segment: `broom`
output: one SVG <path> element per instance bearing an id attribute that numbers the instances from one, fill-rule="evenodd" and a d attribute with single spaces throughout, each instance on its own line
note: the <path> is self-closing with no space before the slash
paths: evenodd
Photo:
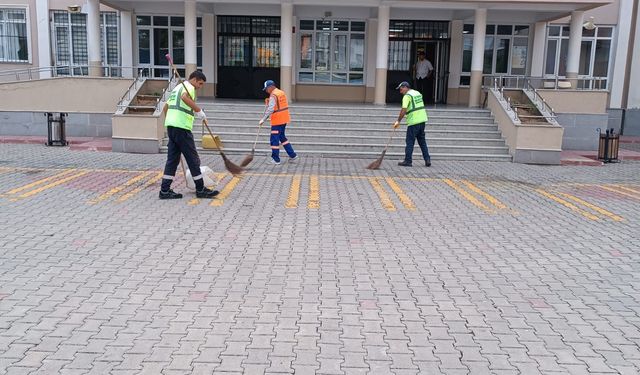
<path id="1" fill-rule="evenodd" d="M 263 124 L 259 124 L 259 126 L 254 142 L 252 149 L 250 154 L 245 157 L 241 163 L 240 162 L 241 167 L 245 167 L 251 163 L 254 157 L 255 149 L 259 136 L 262 125 Z M 266 101 L 265 99 L 265 109 L 263 115 L 266 114 L 268 102 L 268 98 Z"/>
<path id="2" fill-rule="evenodd" d="M 375 170 L 379 169 L 382 163 L 383 159 L 392 140 L 396 130 L 396 128 L 394 128 L 392 133 L 385 147 L 382 152 L 381 156 L 373 162 L 365 168 L 371 170 Z"/>
<path id="3" fill-rule="evenodd" d="M 223 160 L 225 167 L 233 176 L 240 175 L 244 172 L 243 168 L 236 165 L 230 161 L 221 149 L 218 149 L 219 153 Z M 170 55 L 166 53 L 165 57 L 168 61 L 175 75 L 180 80 L 183 87 L 192 100 L 194 99 L 190 96 L 189 92 L 176 68 Z M 212 138 L 214 138 L 213 134 L 208 126 L 208 121 L 204 118 L 203 123 Z"/>

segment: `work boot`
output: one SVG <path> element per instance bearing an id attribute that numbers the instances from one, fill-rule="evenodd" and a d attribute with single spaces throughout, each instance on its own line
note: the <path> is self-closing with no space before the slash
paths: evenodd
<path id="1" fill-rule="evenodd" d="M 196 197 L 199 198 L 203 198 L 208 199 L 215 198 L 219 193 L 219 191 L 209 189 L 205 187 L 201 190 L 197 190 L 196 193 Z"/>
<path id="2" fill-rule="evenodd" d="M 272 158 L 270 159 L 270 163 L 275 165 L 279 165 L 282 163 L 278 160 L 276 160 Z"/>
<path id="3" fill-rule="evenodd" d="M 431 166 L 431 162 L 430 159 L 426 160 L 425 163 L 426 167 L 430 167 Z"/>
<path id="4" fill-rule="evenodd" d="M 411 167 L 412 165 L 412 163 L 411 162 L 403 161 L 398 163 L 399 166 L 407 167 Z"/>
<path id="5" fill-rule="evenodd" d="M 164 192 L 161 190 L 159 193 L 159 199 L 163 200 L 168 199 L 180 199 L 184 196 L 182 194 L 174 192 L 173 190 L 169 189 L 168 191 Z"/>

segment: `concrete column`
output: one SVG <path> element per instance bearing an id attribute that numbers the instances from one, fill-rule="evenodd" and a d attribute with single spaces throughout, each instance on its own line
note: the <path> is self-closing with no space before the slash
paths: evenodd
<path id="1" fill-rule="evenodd" d="M 49 11 L 49 7 L 48 0 L 37 0 L 36 4 L 37 26 L 37 33 L 38 37 L 37 41 L 38 49 L 38 57 L 37 66 L 41 68 L 48 67 L 52 65 L 50 42 Z M 39 78 L 49 78 L 52 76 L 50 70 L 49 70 L 39 72 Z"/>
<path id="2" fill-rule="evenodd" d="M 459 86 L 462 65 L 463 43 L 463 35 L 464 24 L 462 20 L 453 20 L 451 23 L 451 37 L 450 56 L 450 60 L 448 69 L 449 71 L 448 88 L 458 88 Z M 457 101 L 457 94 L 455 98 L 451 98 Z"/>
<path id="3" fill-rule="evenodd" d="M 292 88 L 293 51 L 293 4 L 289 3 L 283 3 L 281 6 L 281 39 L 280 62 L 280 78 L 279 87 L 286 93 L 290 93 Z"/>
<path id="4" fill-rule="evenodd" d="M 136 72 L 133 67 L 134 63 L 133 54 L 133 19 L 132 12 L 128 11 L 120 11 L 120 40 L 121 64 L 123 67 L 122 76 L 126 78 L 132 78 Z"/>
<path id="5" fill-rule="evenodd" d="M 610 67 L 611 75 L 611 80 L 609 84 L 610 94 L 610 103 L 609 107 L 617 109 L 623 108 L 624 89 L 626 81 L 626 68 L 629 57 L 629 45 L 633 19 L 633 0 L 620 0 L 619 5 L 619 18 L 616 30 L 617 38 L 616 36 L 615 43 L 612 47 L 614 50 L 614 58 Z"/>
<path id="6" fill-rule="evenodd" d="M 185 0 L 185 16 L 184 39 L 185 67 L 185 79 L 194 71 L 197 69 L 197 28 L 196 5 L 196 0 Z"/>
<path id="7" fill-rule="evenodd" d="M 367 32 L 365 37 L 366 39 L 366 78 L 366 88 L 365 103 L 373 103 L 375 98 L 376 76 L 374 73 L 376 70 L 376 58 L 377 52 L 376 50 L 377 42 L 376 38 L 377 34 L 377 27 L 378 23 L 377 19 L 372 18 L 368 19 Z"/>
<path id="8" fill-rule="evenodd" d="M 205 85 L 202 96 L 215 96 L 215 86 L 216 78 L 215 73 L 216 65 L 215 54 L 216 50 L 215 27 L 215 14 L 203 14 L 203 47 L 203 71 L 207 78 L 207 82 Z"/>
<path id="9" fill-rule="evenodd" d="M 486 29 L 487 9 L 476 9 L 475 13 L 474 30 L 474 36 L 472 54 L 472 60 L 470 86 L 469 99 L 469 107 L 480 107 L 481 103 L 482 89 L 482 82 Z"/>
<path id="10" fill-rule="evenodd" d="M 634 19 L 632 23 L 632 44 L 629 49 L 631 55 L 629 60 L 628 58 L 629 74 L 627 82 L 628 87 L 626 108 L 629 110 L 633 110 L 636 119 L 635 124 L 636 132 L 632 135 L 640 135 L 640 85 L 637 84 L 640 82 L 640 15 L 638 15 L 638 9 L 639 5 L 636 2 L 636 7 Z"/>
<path id="11" fill-rule="evenodd" d="M 572 88 L 576 88 L 579 69 L 580 53 L 581 48 L 582 34 L 584 15 L 584 11 L 574 11 L 571 16 L 569 45 L 568 50 L 566 76 L 572 84 Z"/>
<path id="12" fill-rule="evenodd" d="M 388 63 L 389 35 L 390 7 L 383 5 L 378 8 L 377 46 L 376 55 L 376 81 L 374 100 L 374 104 L 381 105 L 386 104 L 387 73 Z"/>
<path id="13" fill-rule="evenodd" d="M 88 52 L 89 76 L 98 77 L 103 76 L 101 49 L 100 11 L 100 4 L 99 0 L 87 0 L 87 5 L 86 9 L 87 17 L 87 36 Z"/>
<path id="14" fill-rule="evenodd" d="M 541 77 L 544 75 L 545 59 L 544 61 L 546 46 L 547 25 L 546 22 L 537 22 L 534 27 L 533 40 L 532 56 L 531 69 L 531 77 Z"/>

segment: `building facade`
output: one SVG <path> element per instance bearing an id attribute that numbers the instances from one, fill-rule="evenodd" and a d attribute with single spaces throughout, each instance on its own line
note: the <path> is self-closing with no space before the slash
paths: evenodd
<path id="1" fill-rule="evenodd" d="M 517 0 L 472 1 L 464 2 L 420 1 L 329 0 L 321 3 L 303 0 L 232 1 L 109 1 L 87 0 L 77 3 L 67 0 L 16 0 L 0 7 L 0 79 L 12 79 L 11 72 L 33 68 L 29 75 L 43 78 L 63 74 L 131 77 L 140 74 L 156 77 L 168 77 L 170 72 L 165 54 L 172 55 L 182 74 L 201 68 L 209 79 L 203 94 L 224 98 L 262 98 L 261 81 L 274 78 L 296 101 L 331 101 L 381 104 L 397 102 L 401 99 L 394 88 L 401 80 L 413 81 L 413 71 L 419 52 L 423 52 L 435 68 L 424 93 L 429 103 L 476 106 L 483 105 L 482 87 L 492 83 L 536 81 L 538 85 L 571 90 L 606 90 L 611 126 L 620 129 L 624 118 L 627 132 L 636 133 L 635 121 L 640 103 L 638 89 L 631 83 L 640 79 L 638 36 L 637 2 L 630 0 L 539 1 Z"/>

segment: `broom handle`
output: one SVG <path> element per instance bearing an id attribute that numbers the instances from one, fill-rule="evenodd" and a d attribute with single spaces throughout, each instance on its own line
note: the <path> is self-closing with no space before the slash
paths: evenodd
<path id="1" fill-rule="evenodd" d="M 396 131 L 396 128 L 394 128 L 392 133 L 384 149 L 384 152 L 386 152 L 393 138 Z"/>
<path id="2" fill-rule="evenodd" d="M 262 125 L 263 124 L 259 124 L 259 126 L 254 142 L 253 149 L 255 150 L 259 136 Z M 265 104 L 265 108 L 263 114 L 263 118 L 266 113 L 268 106 L 268 104 Z"/>

